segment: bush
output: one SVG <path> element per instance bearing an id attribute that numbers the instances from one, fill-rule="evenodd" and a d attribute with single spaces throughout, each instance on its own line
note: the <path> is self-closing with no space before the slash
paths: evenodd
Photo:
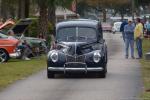
<path id="1" fill-rule="evenodd" d="M 37 37 L 39 34 L 38 30 L 40 29 L 38 29 L 39 21 L 38 19 L 33 19 L 32 22 L 33 23 L 29 26 L 28 31 L 28 36 L 33 37 Z M 50 32 L 51 34 L 53 27 L 52 25 L 49 21 L 48 24 L 48 33 L 45 34 L 47 34 L 46 38 L 49 34 Z"/>
<path id="2" fill-rule="evenodd" d="M 39 33 L 38 32 L 38 23 L 39 23 L 37 19 L 33 19 L 32 22 L 33 23 L 29 26 L 28 31 L 28 36 L 33 37 L 37 37 Z"/>

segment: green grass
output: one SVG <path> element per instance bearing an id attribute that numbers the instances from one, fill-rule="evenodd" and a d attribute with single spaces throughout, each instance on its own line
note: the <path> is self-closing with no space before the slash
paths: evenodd
<path id="1" fill-rule="evenodd" d="M 141 62 L 142 68 L 142 72 L 144 83 L 144 90 L 145 90 L 143 94 L 142 93 L 142 98 L 145 98 L 145 100 L 150 100 L 150 60 L 147 60 L 143 59 L 139 62 Z M 143 41 L 143 48 L 144 54 L 147 53 L 150 49 L 150 40 L 146 39 Z M 149 92 L 145 91 L 148 90 L 149 90 Z"/>
<path id="2" fill-rule="evenodd" d="M 28 76 L 45 68 L 46 66 L 46 57 L 43 56 L 39 58 L 35 58 L 29 61 L 20 60 L 14 59 L 9 60 L 7 63 L 4 63 L 0 64 L 0 90 L 6 87 L 10 84 L 16 81 L 16 80 L 20 80 L 23 79 Z"/>

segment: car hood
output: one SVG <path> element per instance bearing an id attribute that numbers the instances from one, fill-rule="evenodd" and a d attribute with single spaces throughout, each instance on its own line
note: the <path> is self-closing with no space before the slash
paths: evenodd
<path id="1" fill-rule="evenodd" d="M 61 52 L 69 55 L 81 55 L 94 51 L 92 50 L 100 49 L 98 48 L 97 48 L 92 47 L 98 44 L 96 41 L 92 41 L 90 42 L 61 42 L 57 44 L 57 48 L 56 49 Z M 98 45 L 97 47 L 99 47 Z"/>

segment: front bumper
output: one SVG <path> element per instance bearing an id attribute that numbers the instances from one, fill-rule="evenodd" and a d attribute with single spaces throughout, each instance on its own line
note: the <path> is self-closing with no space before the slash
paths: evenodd
<path id="1" fill-rule="evenodd" d="M 84 73 L 93 72 L 99 72 L 104 70 L 104 68 L 102 67 L 86 67 L 88 66 L 84 63 L 80 64 L 82 63 L 74 63 L 70 64 L 70 66 L 65 65 L 62 67 L 48 67 L 47 70 L 53 72 L 57 72 L 55 73 L 60 72 L 64 72 L 62 73 L 71 72 L 86 72 Z M 75 64 L 76 64 L 76 66 L 72 65 Z"/>
<path id="2" fill-rule="evenodd" d="M 15 51 L 17 52 L 11 53 L 8 55 L 12 58 L 16 58 L 21 56 L 21 52 L 19 51 Z"/>
<path id="3" fill-rule="evenodd" d="M 95 71 L 93 72 L 98 71 L 103 71 L 103 68 L 102 67 L 92 68 L 72 68 L 58 67 L 48 67 L 48 70 L 51 71 L 63 71 L 61 72 L 70 71 L 84 71 L 86 72 L 91 71 Z"/>

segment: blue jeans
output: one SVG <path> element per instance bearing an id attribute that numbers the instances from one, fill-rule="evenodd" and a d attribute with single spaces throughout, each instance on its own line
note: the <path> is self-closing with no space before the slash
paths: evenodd
<path id="1" fill-rule="evenodd" d="M 126 53 L 125 56 L 128 57 L 129 55 L 129 47 L 130 45 L 131 53 L 131 57 L 134 57 L 134 39 L 132 38 L 125 38 L 125 49 Z"/>
<path id="2" fill-rule="evenodd" d="M 142 58 L 143 54 L 142 49 L 142 39 L 141 38 L 137 38 L 136 41 L 136 45 L 138 53 L 139 58 Z"/>
<path id="3" fill-rule="evenodd" d="M 126 33 L 122 32 L 122 36 L 125 43 L 125 34 Z"/>

